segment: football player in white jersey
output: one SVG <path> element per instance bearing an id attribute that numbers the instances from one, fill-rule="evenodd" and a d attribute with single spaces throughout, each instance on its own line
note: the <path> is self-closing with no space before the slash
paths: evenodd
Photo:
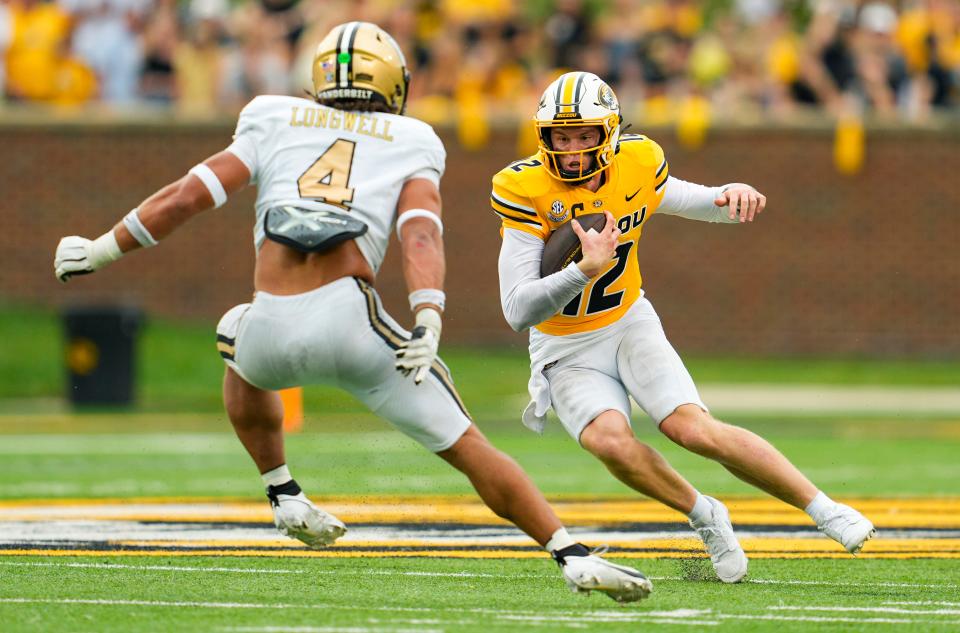
<path id="1" fill-rule="evenodd" d="M 403 115 L 409 78 L 402 52 L 390 35 L 372 23 L 352 22 L 336 26 L 319 44 L 313 66 L 314 100 L 267 95 L 254 99 L 241 113 L 233 143 L 151 196 L 97 240 L 75 236 L 62 238 L 55 255 L 55 275 L 62 281 L 97 270 L 136 248 L 153 246 L 194 215 L 217 206 L 250 183 L 258 187 L 254 236 L 257 252 L 254 300 L 228 310 L 217 327 L 217 346 L 227 365 L 223 387 L 225 406 L 236 433 L 260 471 L 279 531 L 314 548 L 331 544 L 347 530 L 341 521 L 312 504 L 292 477 L 285 460 L 281 401 L 275 390 L 310 383 L 335 384 L 348 391 L 402 431 L 465 473 L 488 506 L 499 516 L 509 519 L 552 554 L 572 591 L 600 590 L 618 601 L 637 601 L 650 593 L 651 582 L 633 568 L 612 564 L 572 540 L 540 492 L 513 460 L 493 447 L 473 424 L 437 354 L 445 297 L 442 288 L 445 274 L 439 182 L 444 169 L 445 149 L 429 125 Z M 415 323 L 411 334 L 384 312 L 373 284 L 394 226 L 402 244 L 404 272 Z"/>

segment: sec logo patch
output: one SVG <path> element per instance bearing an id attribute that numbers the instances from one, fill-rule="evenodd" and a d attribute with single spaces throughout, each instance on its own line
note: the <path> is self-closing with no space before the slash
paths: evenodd
<path id="1" fill-rule="evenodd" d="M 554 222 L 561 222 L 565 220 L 567 215 L 567 210 L 562 201 L 556 200 L 551 204 L 551 209 L 548 213 L 549 219 Z"/>

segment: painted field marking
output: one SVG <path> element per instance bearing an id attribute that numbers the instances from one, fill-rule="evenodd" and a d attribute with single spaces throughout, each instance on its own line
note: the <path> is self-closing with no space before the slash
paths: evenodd
<path id="1" fill-rule="evenodd" d="M 0 565 L 19 567 L 68 567 L 83 568 L 164 571 L 258 573 L 360 576 L 378 575 L 383 576 L 456 578 L 551 579 L 557 576 L 552 573 L 530 573 L 494 574 L 479 572 L 443 572 L 388 570 L 332 570 L 250 569 L 223 567 L 199 567 L 113 564 L 109 563 L 76 563 L 0 561 Z M 747 577 L 742 584 L 790 585 L 891 588 L 946 589 L 960 589 L 960 585 L 949 583 L 900 583 L 884 581 L 868 582 L 861 581 L 853 582 L 765 579 Z M 884 605 L 900 605 L 904 606 L 921 605 L 946 606 L 960 606 L 958 602 L 928 601 L 884 601 Z M 713 580 L 697 581 L 678 576 L 648 576 L 649 580 L 673 582 L 714 582 Z"/>
<path id="2" fill-rule="evenodd" d="M 7 566 L 32 567 L 56 567 L 79 568 L 92 568 L 106 570 L 113 569 L 188 572 L 215 572 L 264 574 L 299 574 L 314 573 L 304 570 L 264 569 L 251 569 L 224 567 L 194 567 L 150 565 L 135 565 L 100 563 L 81 563 L 25 562 L 0 561 L 0 565 Z"/>
<path id="3" fill-rule="evenodd" d="M 230 522 L 272 524 L 272 517 L 268 503 L 231 499 L 148 498 L 132 499 L 32 499 L 0 501 L 0 521 L 100 520 Z M 451 522 L 489 526 L 508 526 L 507 522 L 497 517 L 476 498 L 465 496 L 365 496 L 362 503 L 351 497 L 313 497 L 314 502 L 349 523 L 394 523 Z M 681 514 L 653 501 L 633 498 L 603 498 L 589 500 L 581 496 L 551 496 L 551 502 L 566 525 L 609 525 L 656 523 L 686 525 L 686 519 Z M 881 530 L 893 528 L 960 528 L 960 497 L 942 498 L 901 498 L 841 499 L 868 515 Z M 735 525 L 810 526 L 810 520 L 804 513 L 777 500 L 761 498 L 732 497 L 725 499 Z"/>
<path id="4" fill-rule="evenodd" d="M 0 598 L 0 603 L 15 604 L 73 604 L 111 606 L 180 607 L 224 609 L 325 609 L 364 610 L 390 612 L 422 612 L 475 613 L 493 617 L 498 620 L 555 623 L 640 622 L 644 621 L 703 625 L 717 620 L 755 620 L 768 621 L 873 624 L 903 624 L 907 625 L 926 624 L 960 624 L 960 620 L 901 618 L 858 618 L 829 616 L 791 616 L 787 615 L 728 613 L 705 610 L 682 609 L 671 611 L 591 611 L 576 613 L 572 612 L 549 614 L 476 608 L 385 607 L 323 604 L 303 604 L 299 605 L 213 602 L 130 600 L 85 599 Z"/>
<path id="5" fill-rule="evenodd" d="M 323 626 L 294 626 L 290 627 L 276 626 L 265 626 L 259 627 L 252 626 L 248 627 L 223 627 L 218 630 L 242 633 L 444 633 L 444 629 L 402 628 L 391 627 Z"/>
<path id="6" fill-rule="evenodd" d="M 790 585 L 833 586 L 843 587 L 856 586 L 886 587 L 895 588 L 937 588 L 960 589 L 960 584 L 948 583 L 898 583 L 886 581 L 864 582 L 859 581 L 850 583 L 831 581 L 792 580 L 772 579 L 760 579 L 747 577 L 743 582 L 761 584 Z M 675 580 L 682 580 L 682 578 L 669 578 Z M 660 579 L 667 580 L 668 578 L 662 578 Z"/>
<path id="7" fill-rule="evenodd" d="M 353 529 L 333 548 L 321 551 L 309 550 L 296 541 L 281 538 L 270 524 L 267 503 L 183 499 L 125 500 L 32 500 L 0 501 L 0 555 L 44 556 L 186 556 L 336 558 L 434 557 L 439 558 L 535 558 L 543 555 L 520 530 L 497 521 L 479 501 L 458 496 L 384 496 L 362 503 L 350 498 L 330 498 L 322 505 L 344 518 Z M 627 559 L 704 557 L 702 544 L 676 520 L 677 513 L 653 502 L 634 499 L 600 499 L 564 498 L 554 504 L 577 538 L 586 542 L 605 542 L 615 548 L 614 556 Z M 877 559 L 939 558 L 960 560 L 960 498 L 855 500 L 880 526 L 880 537 L 871 542 L 862 557 Z M 796 523 L 798 515 L 809 524 L 806 515 L 777 501 L 743 498 L 729 501 L 738 524 L 738 535 L 751 558 L 847 558 L 847 553 L 830 539 Z"/>
<path id="8" fill-rule="evenodd" d="M 460 550 L 456 549 L 405 549 L 393 550 L 386 547 L 367 550 L 354 550 L 347 548 L 338 548 L 322 550 L 276 548 L 262 549 L 225 549 L 214 547 L 196 547 L 177 549 L 108 549 L 100 548 L 86 549 L 42 549 L 29 547 L 12 549 L 0 549 L 0 556 L 15 556 L 74 557 L 85 556 L 108 557 L 206 557 L 243 558 L 248 557 L 313 559 L 390 558 L 480 559 L 485 560 L 508 559 L 531 559 L 542 558 L 545 554 L 537 548 L 519 549 Z M 615 558 L 630 560 L 661 559 L 706 559 L 706 553 L 691 551 L 673 551 L 652 550 L 635 552 L 619 551 L 611 555 Z M 752 559 L 782 559 L 786 560 L 815 559 L 849 559 L 850 555 L 845 552 L 832 553 L 814 552 L 759 552 L 747 550 Z M 911 560 L 919 558 L 948 560 L 960 558 L 960 552 L 931 552 L 893 553 L 877 552 L 860 554 L 861 559 Z"/>
<path id="9" fill-rule="evenodd" d="M 770 610 L 799 611 L 840 612 L 857 612 L 886 613 L 920 615 L 960 615 L 960 609 L 907 609 L 900 607 L 863 607 L 841 606 L 798 606 L 781 605 L 766 607 Z"/>
<path id="10" fill-rule="evenodd" d="M 675 616 L 666 616 L 651 612 L 633 612 L 628 615 L 620 617 L 597 615 L 570 616 L 556 615 L 526 615 L 504 614 L 493 616 L 497 620 L 512 622 L 522 622 L 528 626 L 532 625 L 547 626 L 557 625 L 574 626 L 590 623 L 635 622 L 650 622 L 660 624 L 676 624 L 690 626 L 716 626 L 720 623 L 715 620 L 689 619 L 683 615 Z"/>
<path id="11" fill-rule="evenodd" d="M 885 601 L 881 604 L 888 605 L 917 606 L 951 606 L 960 607 L 960 602 L 932 601 Z"/>
<path id="12" fill-rule="evenodd" d="M 199 567 L 113 564 L 109 563 L 71 563 L 0 561 L 0 566 L 29 567 L 47 567 L 92 568 L 104 570 L 184 571 L 191 572 L 265 573 L 320 575 L 353 575 L 366 576 L 373 575 L 419 577 L 478 578 L 542 579 L 555 577 L 555 574 L 494 574 L 475 572 L 438 572 L 387 570 L 306 570 L 238 568 L 222 567 Z"/>
<path id="13" fill-rule="evenodd" d="M 907 625 L 926 624 L 935 624 L 939 625 L 950 624 L 960 624 L 960 620 L 934 620 L 887 618 L 860 618 L 838 617 L 795 616 L 737 614 L 729 614 L 717 613 L 717 617 L 724 620 L 763 620 L 770 621 L 834 623 L 839 622 L 861 624 L 903 624 Z"/>

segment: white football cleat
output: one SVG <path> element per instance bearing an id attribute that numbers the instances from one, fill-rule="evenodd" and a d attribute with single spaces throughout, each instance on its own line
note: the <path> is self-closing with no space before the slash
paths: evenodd
<path id="1" fill-rule="evenodd" d="M 848 552 L 854 555 L 858 554 L 866 542 L 875 536 L 876 530 L 873 523 L 852 507 L 843 504 L 837 503 L 834 508 L 818 526 L 818 530 L 840 543 Z"/>
<path id="2" fill-rule="evenodd" d="M 295 489 L 284 484 L 278 487 L 268 487 L 268 494 L 273 510 L 274 522 L 279 532 L 288 537 L 299 540 L 314 549 L 319 549 L 333 543 L 347 531 L 345 525 L 336 517 L 316 507 L 294 483 Z"/>
<path id="3" fill-rule="evenodd" d="M 703 496 L 711 504 L 712 512 L 711 519 L 697 524 L 691 520 L 690 525 L 702 539 L 718 577 L 725 583 L 738 583 L 745 577 L 748 567 L 748 560 L 734 533 L 727 508 L 720 501 L 708 496 Z"/>
<path id="4" fill-rule="evenodd" d="M 583 544 L 576 544 L 551 553 L 558 563 L 568 587 L 575 593 L 588 593 L 594 590 L 601 591 L 616 601 L 622 603 L 638 601 L 648 597 L 652 590 L 652 583 L 641 573 L 633 568 L 612 563 L 595 554 L 591 554 Z"/>

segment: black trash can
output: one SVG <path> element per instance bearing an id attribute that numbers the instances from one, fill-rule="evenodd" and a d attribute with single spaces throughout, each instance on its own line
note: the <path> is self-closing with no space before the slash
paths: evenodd
<path id="1" fill-rule="evenodd" d="M 137 337 L 143 320 L 141 311 L 134 307 L 118 306 L 75 306 L 64 309 L 63 315 L 66 343 L 65 358 L 68 375 L 68 400 L 75 405 L 130 405 L 133 401 Z"/>

